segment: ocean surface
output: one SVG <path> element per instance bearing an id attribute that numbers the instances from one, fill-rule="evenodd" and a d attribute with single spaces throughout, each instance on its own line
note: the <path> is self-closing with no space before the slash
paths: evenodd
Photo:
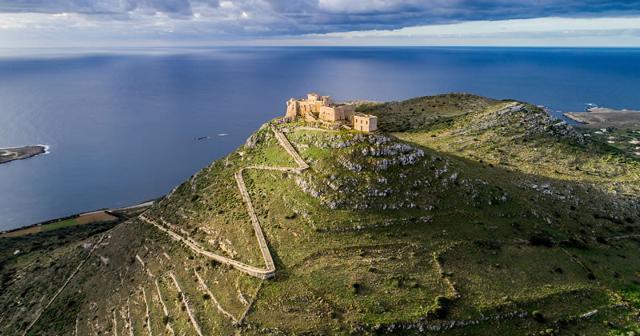
<path id="1" fill-rule="evenodd" d="M 337 100 L 360 99 L 384 101 L 451 92 L 469 92 L 496 98 L 512 98 L 546 106 L 555 111 L 583 111 L 587 102 L 613 108 L 640 108 L 640 49 L 427 48 L 203 48 L 114 51 L 94 53 L 70 52 L 50 53 L 38 51 L 25 55 L 0 50 L 0 148 L 33 144 L 50 145 L 50 154 L 0 165 L 0 231 L 93 209 L 124 206 L 161 196 L 212 161 L 220 158 L 241 144 L 262 123 L 284 113 L 286 99 L 313 91 L 334 96 Z"/>

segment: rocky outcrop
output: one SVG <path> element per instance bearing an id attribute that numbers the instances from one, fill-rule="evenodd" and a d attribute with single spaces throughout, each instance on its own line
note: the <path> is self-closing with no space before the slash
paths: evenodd
<path id="1" fill-rule="evenodd" d="M 565 122 L 552 117 L 546 109 L 518 103 L 514 103 L 494 112 L 486 113 L 472 116 L 473 122 L 468 124 L 464 129 L 466 133 L 481 133 L 488 130 L 491 130 L 503 136 L 513 136 L 522 138 L 528 140 L 542 136 L 550 136 L 557 139 L 566 140 L 580 144 L 584 143 L 584 137 L 572 127 Z"/>

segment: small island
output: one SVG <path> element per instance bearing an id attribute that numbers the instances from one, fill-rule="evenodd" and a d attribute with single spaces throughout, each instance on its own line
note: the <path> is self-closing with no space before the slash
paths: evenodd
<path id="1" fill-rule="evenodd" d="M 12 161 L 17 160 L 27 159 L 47 152 L 48 147 L 43 145 L 36 145 L 32 146 L 28 146 L 9 148 L 0 148 L 0 164 L 7 163 Z"/>

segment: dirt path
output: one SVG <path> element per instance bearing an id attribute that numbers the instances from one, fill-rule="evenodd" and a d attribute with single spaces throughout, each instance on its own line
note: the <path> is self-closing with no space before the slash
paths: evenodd
<path id="1" fill-rule="evenodd" d="M 265 268 L 260 268 L 248 265 L 239 261 L 208 251 L 195 241 L 182 232 L 185 236 L 178 234 L 168 223 L 160 224 L 150 219 L 143 215 L 138 216 L 140 219 L 152 225 L 171 236 L 175 240 L 182 242 L 195 252 L 206 257 L 221 263 L 232 266 L 242 272 L 261 279 L 268 279 L 274 277 L 276 268 L 260 223 L 252 203 L 251 198 L 246 188 L 243 175 L 244 171 L 248 169 L 284 171 L 295 173 L 300 173 L 310 167 L 301 157 L 283 133 L 272 125 L 271 129 L 281 147 L 291 156 L 299 167 L 292 167 L 268 166 L 261 165 L 244 167 L 239 169 L 234 175 L 240 193 L 242 197 L 251 220 L 255 235 L 265 264 Z"/>
<path id="2" fill-rule="evenodd" d="M 235 175 L 235 177 L 237 184 L 246 206 L 247 210 L 252 222 L 259 247 L 261 251 L 265 264 L 266 269 L 271 272 L 275 272 L 275 265 L 270 252 L 265 238 L 258 218 L 254 208 L 252 204 L 250 196 L 247 192 L 243 177 L 243 173 L 244 169 L 240 169 Z"/>
<path id="3" fill-rule="evenodd" d="M 279 130 L 272 126 L 271 129 L 279 143 L 287 152 L 294 160 L 299 167 L 300 170 L 304 170 L 309 168 L 309 166 L 300 156 L 283 133 Z"/>

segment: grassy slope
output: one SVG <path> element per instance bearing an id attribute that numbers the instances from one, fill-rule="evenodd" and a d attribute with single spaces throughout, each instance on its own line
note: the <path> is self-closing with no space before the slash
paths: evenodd
<path id="1" fill-rule="evenodd" d="M 603 166 L 617 183 L 616 190 L 627 191 L 637 187 L 635 162 L 614 152 L 602 153 L 596 144 L 579 145 L 552 135 L 538 134 L 517 147 L 507 146 L 500 137 L 518 133 L 505 125 L 476 129 L 469 135 L 458 132 L 491 118 L 502 102 L 466 95 L 446 95 L 364 108 L 381 117 L 381 127 L 394 131 L 397 138 L 383 135 L 364 136 L 349 132 L 319 132 L 286 127 L 287 136 L 312 168 L 299 176 L 281 172 L 247 171 L 245 179 L 278 268 L 276 279 L 263 282 L 195 255 L 149 225 L 135 219 L 112 229 L 83 269 L 33 327 L 32 334 L 72 334 L 77 322 L 79 335 L 110 331 L 116 323 L 119 334 L 126 334 L 130 314 L 135 334 L 146 334 L 147 323 L 142 288 L 148 297 L 152 332 L 161 335 L 167 322 L 176 332 L 195 334 L 180 297 L 186 296 L 200 327 L 208 334 L 232 334 L 235 328 L 198 284 L 194 271 L 201 275 L 217 301 L 230 313 L 239 318 L 257 293 L 257 298 L 240 331 L 246 334 L 280 334 L 417 333 L 421 329 L 440 329 L 454 321 L 467 325 L 448 330 L 449 334 L 574 334 L 601 335 L 639 327 L 634 320 L 639 308 L 638 223 L 637 201 L 611 192 L 604 177 L 579 172 L 572 175 L 551 172 L 522 153 L 545 143 L 549 155 L 563 151 Z M 208 167 L 146 213 L 147 217 L 174 223 L 210 250 L 259 266 L 263 264 L 232 173 L 251 164 L 295 166 L 266 129 L 260 129 L 247 145 Z M 88 234 L 35 254 L 6 255 L 2 271 L 5 293 L 0 299 L 4 307 L 21 308 L 3 314 L 0 332 L 8 335 L 23 329 L 38 308 L 37 298 L 49 296 L 60 281 L 47 281 L 53 270 L 67 275 L 87 250 L 100 236 Z M 26 273 L 6 272 L 45 256 L 57 261 L 54 269 L 41 260 Z M 170 316 L 165 318 L 155 284 L 156 279 Z M 179 295 L 168 273 L 175 275 L 185 293 Z M 505 152 L 516 157 L 507 163 L 499 160 Z M 570 170 L 558 156 L 558 170 Z M 596 308 L 598 313 L 588 318 L 578 317 Z M 396 158 L 414 157 L 403 166 Z M 15 301 L 25 291 L 30 298 Z"/>

